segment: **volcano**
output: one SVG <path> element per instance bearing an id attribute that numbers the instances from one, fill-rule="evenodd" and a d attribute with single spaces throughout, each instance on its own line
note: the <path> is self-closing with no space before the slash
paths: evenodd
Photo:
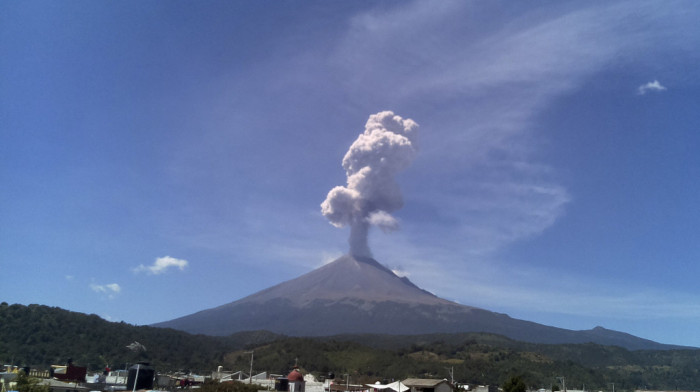
<path id="1" fill-rule="evenodd" d="M 332 262 L 299 277 L 279 284 L 228 304 L 157 324 L 152 326 L 177 329 L 191 333 L 223 336 L 242 331 L 263 330 L 294 336 L 323 336 L 365 333 L 408 335 L 437 333 L 480 332 L 500 334 L 515 340 L 537 343 L 593 343 L 621 346 L 630 349 L 662 349 L 677 348 L 600 327 L 579 331 L 558 328 L 512 318 L 507 315 L 460 304 L 440 298 L 418 287 L 404 277 L 399 277 L 372 258 L 345 255 Z"/>

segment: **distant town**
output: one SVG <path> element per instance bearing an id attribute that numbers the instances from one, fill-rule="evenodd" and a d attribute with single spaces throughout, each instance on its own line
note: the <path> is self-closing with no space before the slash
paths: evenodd
<path id="1" fill-rule="evenodd" d="M 456 383 L 453 379 L 411 378 L 365 384 L 353 383 L 349 375 L 329 373 L 319 379 L 310 374 L 305 374 L 295 365 L 287 375 L 264 372 L 253 375 L 242 370 L 226 370 L 221 366 L 207 375 L 178 372 L 172 373 L 160 373 L 147 363 L 136 363 L 127 369 L 113 370 L 107 367 L 103 371 L 89 373 L 86 367 L 78 366 L 70 362 L 65 365 L 52 365 L 50 369 L 41 370 L 4 364 L 4 370 L 0 375 L 2 392 L 67 392 L 164 391 L 173 392 L 189 390 L 202 390 L 206 385 L 237 386 L 246 386 L 249 391 L 304 392 L 556 392 L 605 392 L 592 390 L 567 388 L 565 377 L 558 378 L 559 384 L 550 389 L 529 389 L 516 377 L 510 380 L 504 386 L 486 385 L 469 385 Z M 665 391 L 636 390 L 633 392 L 667 392 Z M 613 383 L 610 392 L 614 391 Z"/>

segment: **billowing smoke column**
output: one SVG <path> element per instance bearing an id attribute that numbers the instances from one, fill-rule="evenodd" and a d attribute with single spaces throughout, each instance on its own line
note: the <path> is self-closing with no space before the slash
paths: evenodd
<path id="1" fill-rule="evenodd" d="M 350 254 L 357 256 L 371 256 L 367 238 L 370 225 L 375 225 L 387 232 L 398 229 L 398 221 L 389 213 L 403 207 L 403 201 L 395 176 L 399 171 L 405 169 L 412 161 L 416 153 L 416 136 L 418 124 L 410 119 L 404 119 L 390 111 L 384 111 L 370 116 L 365 126 L 365 130 L 350 147 L 341 164 L 347 173 L 347 186 L 338 186 L 332 189 L 321 206 L 322 212 L 335 227 L 351 226 L 350 242 Z"/>

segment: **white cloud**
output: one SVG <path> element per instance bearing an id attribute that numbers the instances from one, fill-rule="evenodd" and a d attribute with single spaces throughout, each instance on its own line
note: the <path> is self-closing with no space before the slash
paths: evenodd
<path id="1" fill-rule="evenodd" d="M 94 284 L 90 284 L 90 287 L 93 291 L 103 293 L 118 293 L 121 291 L 121 287 L 116 283 L 114 283 L 102 285 Z"/>
<path id="2" fill-rule="evenodd" d="M 658 92 L 662 91 L 667 90 L 667 88 L 659 83 L 658 80 L 654 80 L 653 82 L 649 82 L 643 85 L 638 87 L 638 93 L 639 95 L 643 95 L 647 93 L 648 92 Z"/>
<path id="3" fill-rule="evenodd" d="M 92 283 L 88 286 L 97 293 L 104 294 L 110 299 L 115 298 L 116 294 L 121 293 L 121 288 L 119 284 L 115 283 L 105 284 L 102 285 L 98 284 Z"/>
<path id="4" fill-rule="evenodd" d="M 142 264 L 133 269 L 135 273 L 143 272 L 147 272 L 149 274 L 156 275 L 164 273 L 169 269 L 173 268 L 177 268 L 182 271 L 188 265 L 188 261 L 182 259 L 178 259 L 168 256 L 157 258 L 153 264 L 149 266 L 145 266 Z"/>

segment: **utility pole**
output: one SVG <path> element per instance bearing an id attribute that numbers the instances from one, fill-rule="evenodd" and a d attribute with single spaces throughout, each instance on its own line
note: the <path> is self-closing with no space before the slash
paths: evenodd
<path id="1" fill-rule="evenodd" d="M 137 368 L 134 381 L 133 390 L 132 392 L 135 392 L 137 387 L 140 367 L 140 364 L 137 363 L 136 366 Z M 76 384 L 77 386 L 77 383 Z"/>
<path id="2" fill-rule="evenodd" d="M 249 384 L 252 384 L 252 380 L 253 374 L 252 375 L 253 368 L 254 350 L 249 351 L 251 352 L 244 352 L 246 353 L 250 353 L 251 355 L 250 367 L 249 380 Z"/>

